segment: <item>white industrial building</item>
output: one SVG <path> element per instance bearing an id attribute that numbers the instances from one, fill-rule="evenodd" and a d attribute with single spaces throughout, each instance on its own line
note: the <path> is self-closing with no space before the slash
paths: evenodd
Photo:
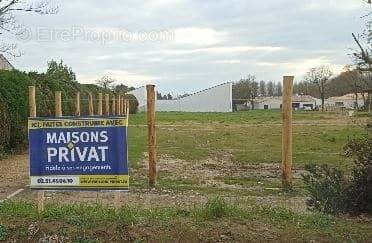
<path id="1" fill-rule="evenodd" d="M 295 109 L 314 109 L 318 106 L 320 105 L 319 101 L 320 100 L 308 95 L 296 95 L 292 96 L 292 107 Z M 254 100 L 254 109 L 281 109 L 282 107 L 282 96 L 277 96 L 275 97 L 261 97 Z M 250 108 L 252 108 L 250 102 L 248 102 L 247 105 Z"/>
<path id="2" fill-rule="evenodd" d="M 198 92 L 187 96 L 182 98 L 170 100 L 156 100 L 156 110 L 159 111 L 169 112 L 173 111 L 184 112 L 233 112 L 232 103 L 232 83 L 225 83 Z M 147 106 L 146 91 L 146 87 L 141 87 L 128 93 L 135 96 L 139 103 L 138 107 L 139 111 L 145 111 Z"/>
<path id="3" fill-rule="evenodd" d="M 325 105 L 328 107 L 332 107 L 348 109 L 354 109 L 357 107 L 363 107 L 365 102 L 364 103 L 363 95 L 359 93 L 357 97 L 357 99 L 355 94 L 348 94 L 341 96 L 336 97 L 332 97 L 328 98 L 325 102 Z M 365 96 L 368 96 L 368 94 L 365 94 Z"/>

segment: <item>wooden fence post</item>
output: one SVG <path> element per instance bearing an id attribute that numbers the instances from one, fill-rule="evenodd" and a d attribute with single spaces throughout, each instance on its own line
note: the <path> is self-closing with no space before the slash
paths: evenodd
<path id="1" fill-rule="evenodd" d="M 110 98 L 109 94 L 105 94 L 105 115 L 108 116 L 110 115 L 110 109 L 109 98 Z"/>
<path id="2" fill-rule="evenodd" d="M 122 95 L 118 96 L 120 97 L 119 108 L 119 114 L 122 115 L 123 114 L 122 111 L 122 106 L 123 96 Z"/>
<path id="3" fill-rule="evenodd" d="M 283 111 L 283 119 L 282 142 L 282 184 L 284 189 L 290 189 L 292 185 L 292 102 L 293 84 L 294 76 L 284 76 L 283 81 L 283 99 L 282 103 Z"/>
<path id="4" fill-rule="evenodd" d="M 93 116 L 94 114 L 93 100 L 92 93 L 88 93 L 88 100 L 89 112 L 89 116 Z"/>
<path id="5" fill-rule="evenodd" d="M 75 116 L 79 116 L 81 115 L 80 102 L 80 92 L 78 92 L 76 93 L 75 108 Z"/>
<path id="6" fill-rule="evenodd" d="M 58 117 L 62 117 L 62 104 L 61 95 L 61 91 L 56 91 L 55 94 L 55 116 Z"/>
<path id="7" fill-rule="evenodd" d="M 115 117 L 116 113 L 116 99 L 115 95 L 113 95 L 112 102 L 112 113 Z"/>
<path id="8" fill-rule="evenodd" d="M 55 116 L 57 117 L 61 117 L 62 115 L 62 106 L 61 95 L 61 91 L 56 91 L 55 94 Z"/>
<path id="9" fill-rule="evenodd" d="M 122 114 L 125 115 L 126 113 L 126 106 L 125 95 L 123 95 L 122 102 Z"/>
<path id="10" fill-rule="evenodd" d="M 102 116 L 103 112 L 103 111 L 102 107 L 103 109 L 102 98 L 103 98 L 102 93 L 99 93 L 98 96 L 98 109 L 97 114 L 98 116 Z"/>
<path id="11" fill-rule="evenodd" d="M 117 105 L 117 115 L 121 115 L 121 95 L 118 95 L 117 98 L 117 103 L 116 101 Z"/>
<path id="12" fill-rule="evenodd" d="M 149 167 L 149 185 L 150 187 L 154 187 L 156 182 L 156 173 L 157 175 L 156 168 L 156 140 L 155 119 L 155 86 L 153 85 L 148 85 L 146 86 L 147 92 L 147 112 L 148 134 L 148 145 Z"/>
<path id="13" fill-rule="evenodd" d="M 123 114 L 126 115 L 127 113 L 127 100 L 126 100 L 124 95 L 123 104 Z"/>
<path id="14" fill-rule="evenodd" d="M 36 117 L 36 101 L 35 86 L 29 86 L 29 107 L 30 117 Z"/>
<path id="15" fill-rule="evenodd" d="M 125 95 L 123 95 L 122 107 L 124 108 L 122 108 L 123 112 L 122 112 L 124 116 L 126 113 L 126 102 Z"/>
<path id="16" fill-rule="evenodd" d="M 29 107 L 30 117 L 35 117 L 37 116 L 36 99 L 36 95 L 35 86 L 29 86 Z M 38 212 L 41 213 L 43 212 L 44 208 L 44 192 L 43 190 L 39 190 L 37 193 L 37 204 Z"/>

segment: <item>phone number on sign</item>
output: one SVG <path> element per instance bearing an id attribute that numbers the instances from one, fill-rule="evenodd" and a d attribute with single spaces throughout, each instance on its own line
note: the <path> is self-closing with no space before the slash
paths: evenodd
<path id="1" fill-rule="evenodd" d="M 42 184 L 72 184 L 74 180 L 73 179 L 57 178 L 52 179 L 48 178 L 39 178 L 38 180 L 37 178 L 37 183 Z"/>

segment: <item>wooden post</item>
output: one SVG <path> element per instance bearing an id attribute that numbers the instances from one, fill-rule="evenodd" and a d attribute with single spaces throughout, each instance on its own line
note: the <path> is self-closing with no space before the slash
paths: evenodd
<path id="1" fill-rule="evenodd" d="M 156 176 L 157 172 L 156 171 L 156 140 L 155 119 L 155 86 L 153 85 L 148 85 L 146 86 L 147 92 L 147 112 L 148 134 L 148 144 L 149 166 L 149 185 L 150 187 L 154 187 L 156 182 Z"/>
<path id="2" fill-rule="evenodd" d="M 124 99 L 123 106 L 124 106 L 123 110 L 123 114 L 126 115 L 127 115 L 127 101 L 128 100 Z"/>
<path id="3" fill-rule="evenodd" d="M 116 99 L 115 95 L 113 95 L 112 102 L 112 113 L 115 117 L 116 113 Z"/>
<path id="4" fill-rule="evenodd" d="M 108 116 L 110 115 L 110 109 L 109 98 L 110 98 L 109 94 L 105 94 L 105 115 Z"/>
<path id="5" fill-rule="evenodd" d="M 36 117 L 36 97 L 35 86 L 29 86 L 29 107 L 30 117 Z"/>
<path id="6" fill-rule="evenodd" d="M 94 114 L 93 100 L 92 93 L 88 93 L 88 100 L 89 112 L 89 116 L 93 116 Z"/>
<path id="7" fill-rule="evenodd" d="M 124 96 L 120 95 L 120 115 L 123 115 L 123 97 Z"/>
<path id="8" fill-rule="evenodd" d="M 75 116 L 79 116 L 81 115 L 80 104 L 80 92 L 77 92 L 76 94 L 75 109 Z"/>
<path id="9" fill-rule="evenodd" d="M 121 115 L 121 95 L 118 95 L 117 104 L 117 115 Z"/>
<path id="10" fill-rule="evenodd" d="M 98 96 L 98 110 L 97 112 L 98 116 L 102 116 L 103 112 L 103 108 L 102 110 L 103 106 L 102 101 L 103 96 L 102 93 L 99 93 Z"/>
<path id="11" fill-rule="evenodd" d="M 283 119 L 282 142 L 282 184 L 284 189 L 290 189 L 292 185 L 292 102 L 293 84 L 294 76 L 284 76 L 283 81 L 283 99 L 282 103 L 283 109 Z"/>
<path id="12" fill-rule="evenodd" d="M 61 95 L 61 91 L 56 91 L 55 94 L 55 116 L 58 117 L 62 117 L 62 104 Z"/>
<path id="13" fill-rule="evenodd" d="M 126 115 L 127 113 L 127 100 L 126 100 L 124 95 L 123 104 L 123 114 Z"/>
<path id="14" fill-rule="evenodd" d="M 35 86 L 29 86 L 29 116 L 31 117 L 35 117 L 37 116 L 36 103 L 36 95 Z M 37 202 L 38 212 L 41 213 L 43 212 L 44 208 L 44 192 L 43 190 L 39 190 L 37 193 Z"/>

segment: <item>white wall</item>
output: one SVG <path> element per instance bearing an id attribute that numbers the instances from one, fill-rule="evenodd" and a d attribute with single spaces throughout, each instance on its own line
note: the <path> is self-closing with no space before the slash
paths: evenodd
<path id="1" fill-rule="evenodd" d="M 146 109 L 147 101 L 147 97 L 146 87 L 144 86 L 142 86 L 128 93 L 135 96 L 139 104 L 138 107 L 138 111 L 145 111 Z"/>
<path id="2" fill-rule="evenodd" d="M 232 112 L 232 83 L 225 83 L 193 94 L 189 96 L 180 99 L 174 100 L 156 100 L 156 111 L 169 111 L 192 112 Z M 146 87 L 142 87 L 131 92 L 138 100 L 140 104 L 139 107 L 139 111 L 143 111 L 146 110 Z"/>
<path id="3" fill-rule="evenodd" d="M 329 99 L 325 101 L 325 105 L 328 106 L 332 106 L 332 107 L 341 105 L 336 105 L 336 102 L 340 103 L 344 103 L 340 106 L 346 108 L 347 109 L 354 109 L 355 107 L 355 100 L 349 100 L 351 99 L 345 100 L 333 100 Z M 362 99 L 358 99 L 358 107 L 360 107 L 364 106 L 364 100 Z"/>
<path id="4" fill-rule="evenodd" d="M 265 101 L 259 102 L 255 102 L 255 106 L 254 109 L 264 109 L 264 106 L 267 105 L 268 107 L 268 109 L 281 109 L 282 99 L 282 97 L 275 97 Z M 292 101 L 292 103 L 299 103 L 300 109 L 304 109 L 304 105 L 312 105 L 314 109 L 316 105 L 315 99 L 313 102 L 302 102 Z"/>
<path id="5" fill-rule="evenodd" d="M 232 112 L 232 83 L 225 83 L 196 93 L 186 97 L 176 100 L 157 100 L 156 107 L 157 111 L 172 111 L 195 112 Z"/>
<path id="6" fill-rule="evenodd" d="M 268 99 L 267 101 L 259 102 L 255 102 L 254 107 L 254 109 L 264 109 L 264 106 L 267 105 L 268 107 L 268 109 L 280 109 L 281 107 L 282 101 L 281 96 L 280 98 L 276 98 Z"/>

